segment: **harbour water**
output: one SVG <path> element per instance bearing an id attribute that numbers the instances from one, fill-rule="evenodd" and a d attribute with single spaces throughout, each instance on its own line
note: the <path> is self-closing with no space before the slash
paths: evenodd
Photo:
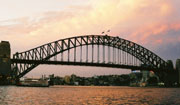
<path id="1" fill-rule="evenodd" d="M 100 105 L 105 104 L 109 105 L 110 104 L 114 105 L 119 104 L 138 104 L 136 105 L 144 104 L 148 105 L 159 104 L 180 104 L 180 88 L 152 88 L 130 87 L 126 87 L 104 86 L 100 87 L 98 86 L 63 86 L 41 87 L 28 87 L 6 86 L 0 86 L 0 105 L 82 105 L 80 104 L 89 105 Z"/>

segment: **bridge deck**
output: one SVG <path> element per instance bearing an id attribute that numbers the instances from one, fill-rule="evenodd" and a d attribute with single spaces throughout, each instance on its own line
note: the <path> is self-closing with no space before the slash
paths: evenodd
<path id="1" fill-rule="evenodd" d="M 11 63 L 19 63 L 34 64 L 41 64 L 56 65 L 67 65 L 82 66 L 87 66 L 102 67 L 117 68 L 127 69 L 136 70 L 147 70 L 156 71 L 160 71 L 160 69 L 159 68 L 155 68 L 139 66 L 125 65 L 121 64 L 123 65 L 111 63 L 106 63 L 100 62 L 102 63 L 94 62 L 80 62 L 64 61 L 51 61 L 35 60 L 29 60 L 15 59 L 11 59 Z"/>

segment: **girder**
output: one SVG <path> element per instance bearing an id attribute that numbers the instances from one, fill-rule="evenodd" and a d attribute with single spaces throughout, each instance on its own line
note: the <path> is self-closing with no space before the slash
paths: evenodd
<path id="1" fill-rule="evenodd" d="M 82 66 L 89 66 L 102 67 L 117 68 L 131 69 L 134 70 L 151 70 L 155 71 L 160 72 L 160 69 L 156 68 L 152 68 L 144 66 L 143 67 L 139 66 L 127 65 L 122 65 L 110 63 L 109 64 L 94 62 L 80 62 L 64 61 L 51 61 L 45 60 L 47 61 L 37 60 L 18 60 L 12 59 L 13 62 L 23 63 L 30 64 L 38 64 L 36 65 L 42 64 L 57 65 L 67 65 Z"/>
<path id="2" fill-rule="evenodd" d="M 77 59 L 76 55 L 77 51 L 76 47 L 80 47 L 80 62 L 83 62 L 82 61 L 82 55 L 83 57 L 82 48 L 84 46 L 86 46 L 86 61 L 88 64 L 89 54 L 91 53 L 92 64 L 94 61 L 95 50 L 94 52 L 95 46 L 97 46 L 97 63 L 100 63 L 100 57 L 98 56 L 102 55 L 103 56 L 102 61 L 104 64 L 109 64 L 113 63 L 117 64 L 122 65 L 121 62 L 125 62 L 126 66 L 131 60 L 131 65 L 128 66 L 135 66 L 133 63 L 137 62 L 138 59 L 143 65 L 144 66 L 148 66 L 149 68 L 158 69 L 165 69 L 167 64 L 165 61 L 155 54 L 149 50 L 131 41 L 116 37 L 104 35 L 85 35 L 87 36 L 82 36 L 72 37 L 64 39 L 62 39 L 49 43 L 43 45 L 23 52 L 14 54 L 13 56 L 12 65 L 16 74 L 17 78 L 19 78 L 23 76 L 30 71 L 42 63 L 30 63 L 32 64 L 25 62 L 18 62 L 18 60 L 31 61 L 47 61 L 61 53 L 61 61 L 64 61 L 63 56 L 64 58 L 63 52 L 68 51 L 68 60 L 70 63 L 70 52 L 72 48 L 74 52 L 74 62 L 79 62 Z M 113 55 L 113 62 L 110 61 L 110 56 Z M 108 48 L 108 52 L 105 52 L 106 48 L 105 46 L 109 47 Z M 106 61 L 106 55 L 108 55 L 108 61 Z M 103 46 L 101 52 L 100 50 L 100 46 Z M 55 62 L 58 58 L 54 58 Z M 91 45 L 91 49 L 90 50 L 89 45 Z M 119 56 L 120 54 L 121 58 Z M 99 53 L 102 52 L 101 54 Z"/>

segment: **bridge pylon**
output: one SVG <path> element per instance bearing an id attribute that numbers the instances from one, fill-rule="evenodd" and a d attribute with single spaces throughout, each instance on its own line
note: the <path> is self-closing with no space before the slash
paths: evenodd
<path id="1" fill-rule="evenodd" d="M 11 74 L 11 66 L 10 57 L 11 53 L 10 44 L 8 41 L 1 41 L 0 46 L 0 85 L 5 85 L 10 84 Z"/>
<path id="2" fill-rule="evenodd" d="M 161 70 L 161 72 L 159 72 L 155 73 L 159 76 L 160 80 L 160 82 L 163 82 L 166 87 L 168 87 L 177 86 L 178 82 L 178 70 L 174 68 L 172 60 L 168 60 L 167 63 L 166 69 L 165 70 Z M 177 62 L 176 65 L 177 67 Z"/>
<path id="3" fill-rule="evenodd" d="M 178 84 L 180 87 L 180 59 L 177 59 L 176 62 L 176 70 L 178 73 L 177 72 L 178 76 Z"/>

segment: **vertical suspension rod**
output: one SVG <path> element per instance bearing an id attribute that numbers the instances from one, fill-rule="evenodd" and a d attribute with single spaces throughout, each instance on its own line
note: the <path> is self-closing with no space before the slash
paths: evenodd
<path id="1" fill-rule="evenodd" d="M 116 63 L 116 47 L 115 49 L 115 53 L 114 51 L 115 55 L 114 53 L 115 57 L 114 55 L 115 65 Z"/>
<path id="2" fill-rule="evenodd" d="M 105 47 L 106 41 L 108 41 L 106 37 L 103 37 L 103 63 L 105 63 Z"/>
<path id="3" fill-rule="evenodd" d="M 87 39 L 86 52 L 86 62 L 88 62 L 88 37 L 87 35 Z"/>
<path id="4" fill-rule="evenodd" d="M 125 66 L 127 64 L 126 59 L 127 55 L 126 57 L 127 52 L 125 52 L 126 50 L 126 46 L 125 49 L 124 53 L 125 55 L 124 54 L 125 58 Z"/>
<path id="5" fill-rule="evenodd" d="M 97 61 L 99 64 L 99 45 L 98 43 L 97 52 L 98 50 L 97 55 Z"/>
<path id="6" fill-rule="evenodd" d="M 114 45 L 113 47 L 113 53 L 112 51 L 113 57 L 113 63 L 115 63 L 115 56 Z"/>
<path id="7" fill-rule="evenodd" d="M 105 45 L 103 45 L 103 63 L 105 63 Z"/>
<path id="8" fill-rule="evenodd" d="M 62 40 L 61 42 L 61 49 L 62 47 L 61 52 L 61 61 L 63 61 L 63 54 L 64 50 L 63 52 L 64 48 L 64 44 Z"/>
<path id="9" fill-rule="evenodd" d="M 132 65 L 134 65 L 134 47 L 133 45 L 132 57 Z"/>
<path id="10" fill-rule="evenodd" d="M 81 37 L 81 41 L 80 52 L 80 62 L 82 62 L 82 39 Z"/>
<path id="11" fill-rule="evenodd" d="M 118 65 L 119 63 L 119 54 L 120 56 L 119 52 L 120 52 L 118 47 L 118 55 L 117 53 L 118 57 Z"/>
<path id="12" fill-rule="evenodd" d="M 86 45 L 86 62 L 88 62 L 88 45 Z"/>
<path id="13" fill-rule="evenodd" d="M 92 37 L 92 62 L 93 64 L 94 56 L 94 37 Z"/>
<path id="14" fill-rule="evenodd" d="M 136 52 L 136 56 L 135 65 L 138 66 L 137 61 L 138 63 L 137 56 L 137 50 Z"/>
<path id="15" fill-rule="evenodd" d="M 92 63 L 94 59 L 94 45 L 92 43 Z"/>
<path id="16" fill-rule="evenodd" d="M 130 60 L 129 59 L 129 54 L 127 52 L 127 64 L 129 65 Z"/>
<path id="17" fill-rule="evenodd" d="M 115 61 L 115 65 L 117 61 L 115 60 L 117 60 L 116 57 L 117 52 L 116 54 L 117 51 L 117 48 L 115 48 L 115 59 L 114 57 Z"/>
<path id="18" fill-rule="evenodd" d="M 122 55 L 121 57 L 122 53 L 122 50 L 120 48 L 120 65 L 121 63 Z"/>
<path id="19" fill-rule="evenodd" d="M 123 60 L 124 64 L 126 64 L 125 59 L 125 52 L 123 50 Z"/>
<path id="20" fill-rule="evenodd" d="M 110 64 L 110 46 L 108 46 L 108 61 Z"/>
<path id="21" fill-rule="evenodd" d="M 99 38 L 98 36 L 98 40 L 97 53 L 97 63 L 99 63 Z"/>
<path id="22" fill-rule="evenodd" d="M 70 60 L 70 39 L 68 39 L 68 63 Z"/>
<path id="23" fill-rule="evenodd" d="M 74 40 L 74 46 L 75 44 L 74 48 L 75 46 L 74 51 L 74 62 L 76 62 L 76 37 Z"/>

